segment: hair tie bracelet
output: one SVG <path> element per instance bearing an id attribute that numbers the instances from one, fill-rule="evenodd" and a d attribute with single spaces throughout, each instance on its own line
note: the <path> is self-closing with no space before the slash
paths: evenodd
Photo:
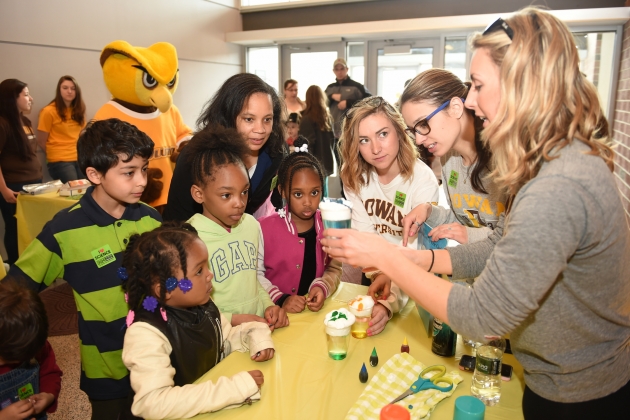
<path id="1" fill-rule="evenodd" d="M 430 249 L 432 256 L 432 258 L 431 263 L 429 267 L 428 272 L 431 272 L 431 270 L 434 264 L 435 255 L 434 254 L 434 250 L 432 249 Z"/>
<path id="2" fill-rule="evenodd" d="M 308 152 L 308 143 L 307 145 L 306 143 L 299 147 L 296 147 L 295 150 L 297 152 Z"/>
<path id="3" fill-rule="evenodd" d="M 165 283 L 166 291 L 171 292 L 178 287 L 184 294 L 192 289 L 193 284 L 189 279 L 185 278 L 178 280 L 174 277 L 170 277 L 166 279 Z"/>

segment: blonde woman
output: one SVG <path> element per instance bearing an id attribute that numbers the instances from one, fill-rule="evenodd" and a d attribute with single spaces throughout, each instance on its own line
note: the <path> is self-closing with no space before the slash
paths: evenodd
<path id="1" fill-rule="evenodd" d="M 331 256 L 343 262 L 361 266 L 377 266 L 414 299 L 456 331 L 482 341 L 486 335 L 511 334 L 512 350 L 524 369 L 526 386 L 522 406 L 526 419 L 578 419 L 626 416 L 630 392 L 630 233 L 613 174 L 613 166 L 607 125 L 594 88 L 578 70 L 579 59 L 572 35 L 565 25 L 549 13 L 528 7 L 506 19 L 500 19 L 472 39 L 474 51 L 470 67 L 473 86 L 465 102 L 484 122 L 484 140 L 494 154 L 493 180 L 512 197 L 502 237 L 443 251 L 397 252 L 388 242 L 349 230 L 328 230 L 322 243 Z M 459 266 L 471 271 L 485 266 L 473 288 L 457 287 L 423 270 L 449 272 Z"/>
<path id="2" fill-rule="evenodd" d="M 414 208 L 422 203 L 438 201 L 438 187 L 437 180 L 431 169 L 418 159 L 417 149 L 413 141 L 405 132 L 405 125 L 401 115 L 388 103 L 380 97 L 369 97 L 358 102 L 348 111 L 342 123 L 342 135 L 338 144 L 342 162 L 340 174 L 344 187 L 345 196 L 353 203 L 352 228 L 362 232 L 377 233 L 391 244 L 402 244 L 403 218 Z M 376 334 L 383 329 L 387 320 L 405 304 L 407 297 L 396 288 L 392 288 L 391 293 L 383 296 L 388 302 L 379 301 L 387 306 L 388 312 L 379 312 L 379 317 L 374 316 L 368 334 Z M 368 279 L 379 283 L 388 281 L 388 275 L 376 270 L 367 274 Z M 417 235 L 409 241 L 410 248 L 417 249 Z"/>

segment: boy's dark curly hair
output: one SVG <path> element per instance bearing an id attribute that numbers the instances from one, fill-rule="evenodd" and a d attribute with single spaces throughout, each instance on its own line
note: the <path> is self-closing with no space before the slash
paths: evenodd
<path id="1" fill-rule="evenodd" d="M 4 362 L 19 363 L 30 360 L 44 347 L 48 334 L 48 320 L 44 305 L 37 293 L 18 284 L 12 280 L 4 279 L 0 284 L 0 357 Z"/>
<path id="2" fill-rule="evenodd" d="M 129 238 L 129 242 L 123 257 L 122 265 L 127 271 L 128 279 L 123 281 L 122 288 L 128 295 L 128 305 L 131 310 L 139 310 L 145 297 L 154 296 L 162 305 L 166 305 L 166 290 L 165 281 L 170 277 L 179 277 L 175 274 L 179 268 L 185 275 L 187 270 L 187 254 L 186 249 L 192 241 L 198 238 L 196 229 L 188 223 L 178 222 L 167 222 L 152 231 L 133 235 Z M 159 296 L 154 293 L 154 287 L 157 283 L 161 286 Z"/>
<path id="3" fill-rule="evenodd" d="M 229 164 L 240 165 L 247 171 L 243 161 L 250 152 L 249 148 L 243 138 L 235 129 L 225 128 L 221 126 L 210 126 L 194 135 L 187 147 L 190 153 L 188 162 L 192 175 L 194 184 L 201 187 L 205 186 L 206 182 L 213 179 L 213 175 L 217 168 Z"/>
<path id="4" fill-rule="evenodd" d="M 323 189 L 324 182 L 323 169 L 319 160 L 309 152 L 303 152 L 297 151 L 290 154 L 283 159 L 278 170 L 278 186 L 279 192 L 287 198 L 288 211 L 290 212 L 290 199 L 292 187 L 292 182 L 294 174 L 300 170 L 309 168 L 315 171 L 318 175 Z M 302 136 L 298 136 L 293 145 L 296 149 L 309 144 L 308 140 Z"/>

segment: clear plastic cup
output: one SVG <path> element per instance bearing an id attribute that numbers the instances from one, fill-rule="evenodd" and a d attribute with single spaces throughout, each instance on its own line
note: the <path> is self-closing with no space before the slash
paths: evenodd
<path id="1" fill-rule="evenodd" d="M 328 353 L 329 357 L 335 360 L 342 360 L 346 358 L 348 350 L 351 327 L 348 327 L 343 329 L 339 329 L 327 327 L 326 329 L 327 337 L 327 345 Z"/>
<path id="2" fill-rule="evenodd" d="M 375 303 L 373 299 L 369 296 L 358 296 L 348 303 L 348 309 L 355 317 L 355 321 L 351 329 L 352 336 L 359 339 L 367 338 L 367 331 L 371 318 L 373 307 Z M 361 307 L 364 305 L 357 305 L 358 300 L 365 300 L 365 308 Z"/>
<path id="3" fill-rule="evenodd" d="M 327 230 L 329 228 L 342 229 L 350 228 L 351 224 L 352 212 L 349 202 L 342 199 L 332 199 L 328 198 L 324 201 L 320 202 L 319 207 L 324 225 Z"/>

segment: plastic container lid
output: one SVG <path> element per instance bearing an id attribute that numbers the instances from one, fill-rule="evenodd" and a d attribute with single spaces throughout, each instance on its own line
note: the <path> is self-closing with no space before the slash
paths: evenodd
<path id="1" fill-rule="evenodd" d="M 456 399 L 455 404 L 453 420 L 483 420 L 485 412 L 485 405 L 478 399 L 474 397 L 470 396 L 461 396 Z"/>
<path id="2" fill-rule="evenodd" d="M 410 420 L 410 412 L 402 406 L 394 404 L 389 404 L 382 408 L 380 412 L 380 420 Z"/>

